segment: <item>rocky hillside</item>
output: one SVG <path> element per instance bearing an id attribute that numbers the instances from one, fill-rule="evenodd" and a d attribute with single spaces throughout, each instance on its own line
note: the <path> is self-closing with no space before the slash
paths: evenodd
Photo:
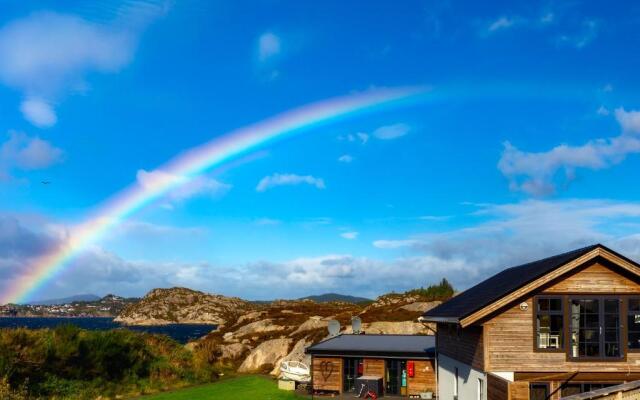
<path id="1" fill-rule="evenodd" d="M 239 298 L 208 294 L 185 288 L 173 288 L 169 289 L 153 289 L 138 302 L 127 306 L 114 320 L 129 325 L 163 325 L 175 323 L 194 324 L 214 324 L 220 327 L 235 321 L 243 315 L 253 310 L 255 306 L 250 303 Z"/>
<path id="2" fill-rule="evenodd" d="M 305 348 L 326 338 L 328 334 L 327 327 L 330 320 L 335 319 L 341 323 L 343 333 L 352 333 L 350 322 L 353 316 L 360 316 L 363 322 L 362 328 L 366 333 L 405 334 L 433 334 L 432 327 L 417 322 L 417 318 L 425 311 L 436 306 L 439 302 L 431 302 L 417 296 L 387 295 L 379 298 L 373 303 L 365 307 L 350 303 L 317 303 L 310 300 L 280 301 L 259 307 L 243 315 L 235 321 L 201 339 L 188 345 L 209 354 L 210 362 L 222 364 L 242 372 L 267 372 L 277 376 L 280 363 L 285 360 L 310 361 L 304 353 Z"/>

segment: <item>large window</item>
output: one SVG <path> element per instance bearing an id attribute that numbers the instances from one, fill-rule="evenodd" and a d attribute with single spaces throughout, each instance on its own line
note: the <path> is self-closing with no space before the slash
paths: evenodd
<path id="1" fill-rule="evenodd" d="M 630 298 L 628 302 L 627 320 L 628 340 L 628 348 L 636 350 L 640 349 L 640 298 Z"/>
<path id="2" fill-rule="evenodd" d="M 564 317 L 563 312 L 563 303 L 561 297 L 539 297 L 536 302 L 536 327 L 537 349 L 559 349 L 563 348 Z"/>
<path id="3" fill-rule="evenodd" d="M 604 388 L 611 386 L 617 385 L 620 383 L 568 383 L 563 385 L 561 391 L 561 396 L 563 397 L 587 392 Z"/>
<path id="4" fill-rule="evenodd" d="M 570 325 L 571 341 L 570 356 L 574 358 L 621 358 L 620 323 L 620 299 L 614 298 L 576 298 L 570 300 Z"/>

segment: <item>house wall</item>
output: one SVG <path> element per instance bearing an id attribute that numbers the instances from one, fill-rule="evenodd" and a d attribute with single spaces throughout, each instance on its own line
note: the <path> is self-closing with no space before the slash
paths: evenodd
<path id="1" fill-rule="evenodd" d="M 407 376 L 407 391 L 409 395 L 417 395 L 420 393 L 429 391 L 437 393 L 437 386 L 435 368 L 435 361 L 431 360 L 407 360 L 415 363 L 415 373 L 414 377 Z"/>
<path id="2" fill-rule="evenodd" d="M 341 358 L 327 357 L 313 357 L 312 366 L 312 382 L 314 390 L 342 392 L 342 368 L 343 366 Z"/>
<path id="3" fill-rule="evenodd" d="M 314 356 L 312 366 L 313 390 L 332 391 L 342 393 L 343 383 L 343 358 L 335 357 L 330 357 Z M 408 361 L 413 361 L 415 365 L 415 372 L 414 377 L 407 376 L 407 395 L 416 395 L 422 392 L 431 391 L 437 394 L 437 388 L 435 364 L 435 360 L 407 360 Z M 386 384 L 386 364 L 385 359 L 367 358 L 363 358 L 363 375 L 370 375 L 383 377 Z"/>
<path id="4" fill-rule="evenodd" d="M 453 324 L 438 323 L 437 328 L 436 337 L 437 348 L 438 353 L 460 361 L 473 367 L 480 370 L 484 369 L 484 347 L 483 330 L 482 326 L 473 326 L 466 328 L 460 328 Z"/>
<path id="5" fill-rule="evenodd" d="M 483 398 L 487 399 L 487 375 L 480 370 L 474 368 L 470 365 L 442 354 L 438 356 L 438 400 L 454 400 L 454 387 L 456 383 L 456 378 L 455 371 L 457 367 L 458 373 L 457 383 L 458 389 L 458 400 L 478 400 L 478 380 L 481 379 L 484 383 Z"/>
<path id="6" fill-rule="evenodd" d="M 546 352 L 534 351 L 534 305 L 533 296 L 529 296 L 484 323 L 484 334 L 486 349 L 485 371 L 536 372 L 588 371 L 597 372 L 640 372 L 640 353 L 628 353 L 625 361 L 568 361 L 566 352 Z M 600 263 L 595 263 L 568 277 L 541 290 L 541 294 L 576 293 L 592 294 L 597 293 L 640 293 L 640 284 Z M 528 306 L 525 311 L 520 308 L 520 302 L 526 302 Z"/>

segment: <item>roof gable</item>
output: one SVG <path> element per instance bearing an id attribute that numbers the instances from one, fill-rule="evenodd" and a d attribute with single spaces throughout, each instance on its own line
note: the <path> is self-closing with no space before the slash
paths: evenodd
<path id="1" fill-rule="evenodd" d="M 481 318 L 508 304 L 516 298 L 526 294 L 598 256 L 604 257 L 639 276 L 640 276 L 640 265 L 613 251 L 600 244 L 597 244 L 507 269 L 493 276 L 471 288 L 459 294 L 446 302 L 424 314 L 426 320 L 437 321 L 458 322 L 464 327 L 476 322 Z"/>

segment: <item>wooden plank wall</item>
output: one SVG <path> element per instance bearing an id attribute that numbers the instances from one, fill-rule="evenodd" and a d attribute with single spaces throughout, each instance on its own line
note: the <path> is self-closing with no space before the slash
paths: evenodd
<path id="1" fill-rule="evenodd" d="M 426 360 L 413 360 L 415 367 L 415 372 L 414 377 L 407 377 L 407 391 L 409 395 L 417 395 L 422 392 L 430 391 L 437 394 L 437 387 L 435 369 L 435 362 Z"/>
<path id="2" fill-rule="evenodd" d="M 599 263 L 596 263 L 569 277 L 544 290 L 545 293 L 605 293 L 609 294 L 622 293 L 640 293 L 640 285 L 634 282 L 630 279 L 613 271 L 609 268 Z"/>
<path id="3" fill-rule="evenodd" d="M 342 358 L 314 357 L 312 366 L 313 390 L 333 391 L 342 392 Z"/>
<path id="4" fill-rule="evenodd" d="M 463 329 L 459 329 L 454 326 L 450 330 L 450 324 L 438 324 L 437 333 L 438 352 L 442 354 L 471 366 L 476 369 L 480 370 L 484 369 L 483 329 L 481 326 L 474 326 Z"/>
<path id="5" fill-rule="evenodd" d="M 545 372 L 553 372 L 574 371 L 578 365 L 582 372 L 640 372 L 640 353 L 627 353 L 627 361 L 575 362 L 567 361 L 566 352 L 540 352 L 534 351 L 534 327 L 533 314 L 534 310 L 533 297 L 525 299 L 528 306 L 527 310 L 521 310 L 518 303 L 495 317 L 484 323 L 486 347 L 486 354 L 485 367 L 486 371 Z M 548 288 L 542 293 L 557 293 L 567 291 L 578 293 L 586 293 L 603 292 L 605 286 L 607 292 L 640 292 L 640 286 L 628 279 L 600 264 L 595 264 Z"/>
<path id="6" fill-rule="evenodd" d="M 514 382 L 509 384 L 509 394 L 510 392 L 509 400 L 529 400 L 529 382 Z"/>
<path id="7" fill-rule="evenodd" d="M 509 382 L 499 377 L 495 376 L 491 374 L 487 374 L 487 400 L 509 400 Z"/>

